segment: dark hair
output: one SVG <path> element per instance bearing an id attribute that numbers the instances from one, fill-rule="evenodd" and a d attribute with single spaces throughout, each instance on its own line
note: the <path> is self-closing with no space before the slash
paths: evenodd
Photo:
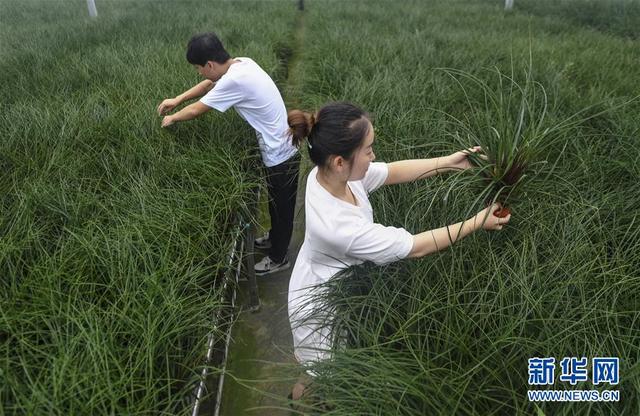
<path id="1" fill-rule="evenodd" d="M 325 166 L 331 155 L 340 156 L 348 160 L 352 158 L 354 152 L 363 142 L 369 131 L 370 116 L 363 110 L 349 102 L 338 102 L 325 105 L 315 115 L 298 110 L 289 111 L 288 120 L 293 144 L 298 147 L 306 136 L 308 144 L 310 157 L 313 163 L 318 166 Z"/>
<path id="2" fill-rule="evenodd" d="M 190 64 L 204 66 L 209 61 L 213 61 L 217 63 L 222 64 L 229 60 L 230 56 L 224 48 L 220 40 L 213 32 L 194 35 L 188 43 L 186 57 Z"/>

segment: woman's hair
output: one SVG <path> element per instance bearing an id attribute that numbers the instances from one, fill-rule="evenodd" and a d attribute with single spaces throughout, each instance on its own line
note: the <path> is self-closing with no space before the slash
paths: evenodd
<path id="1" fill-rule="evenodd" d="M 305 137 L 307 140 L 310 158 L 316 166 L 325 166 L 331 156 L 340 156 L 350 161 L 354 152 L 362 143 L 369 131 L 370 125 L 370 118 L 368 114 L 357 106 L 347 102 L 338 102 L 325 105 L 315 115 L 298 110 L 289 111 L 288 120 L 292 137 L 292 141 L 295 146 L 299 147 Z"/>
<path id="2" fill-rule="evenodd" d="M 215 33 L 210 32 L 208 33 L 204 33 L 193 36 L 188 43 L 186 56 L 189 63 L 196 65 L 204 66 L 209 61 L 213 61 L 222 64 L 229 60 L 230 56 L 224 48 L 221 42 Z"/>

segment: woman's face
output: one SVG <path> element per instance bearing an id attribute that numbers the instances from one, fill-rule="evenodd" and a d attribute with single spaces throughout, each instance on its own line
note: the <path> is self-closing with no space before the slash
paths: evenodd
<path id="1" fill-rule="evenodd" d="M 362 144 L 354 153 L 350 162 L 351 166 L 350 172 L 348 180 L 353 181 L 362 180 L 364 177 L 369 167 L 370 163 L 375 160 L 375 155 L 372 148 L 374 141 L 374 130 L 372 124 L 369 122 L 368 132 Z"/>

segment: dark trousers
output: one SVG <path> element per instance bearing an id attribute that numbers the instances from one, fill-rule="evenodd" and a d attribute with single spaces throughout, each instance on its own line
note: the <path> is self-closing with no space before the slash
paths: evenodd
<path id="1" fill-rule="evenodd" d="M 268 193 L 269 203 L 268 203 L 271 220 L 271 228 L 269 232 L 269 238 L 271 242 L 271 247 L 269 251 L 269 256 L 272 261 L 280 263 L 285 259 L 292 232 L 299 172 L 300 154 L 298 152 L 288 160 L 278 165 L 271 167 L 266 167 L 266 178 Z"/>

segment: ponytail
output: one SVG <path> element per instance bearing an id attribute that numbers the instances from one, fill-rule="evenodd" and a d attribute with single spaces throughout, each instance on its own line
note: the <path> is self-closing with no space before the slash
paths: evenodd
<path id="1" fill-rule="evenodd" d="M 304 112 L 300 110 L 293 110 L 288 113 L 288 120 L 293 146 L 300 147 L 303 139 L 307 139 L 310 159 L 317 166 L 324 167 L 332 156 L 340 156 L 348 160 L 352 157 L 354 152 L 362 143 L 369 131 L 371 124 L 369 115 L 360 108 L 348 102 L 337 102 L 325 105 L 315 114 Z"/>
<path id="2" fill-rule="evenodd" d="M 288 113 L 288 123 L 290 127 L 290 131 L 292 136 L 292 144 L 297 147 L 300 147 L 303 139 L 309 137 L 312 129 L 315 123 L 315 115 L 299 110 L 293 110 Z"/>

